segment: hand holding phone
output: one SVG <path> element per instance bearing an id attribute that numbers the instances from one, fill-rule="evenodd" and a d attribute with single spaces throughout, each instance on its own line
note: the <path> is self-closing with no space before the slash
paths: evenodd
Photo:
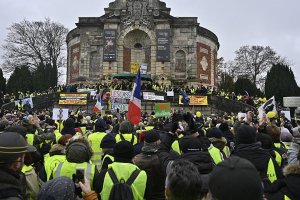
<path id="1" fill-rule="evenodd" d="M 79 183 L 80 182 L 84 183 L 84 168 L 76 168 L 75 181 L 75 183 Z"/>

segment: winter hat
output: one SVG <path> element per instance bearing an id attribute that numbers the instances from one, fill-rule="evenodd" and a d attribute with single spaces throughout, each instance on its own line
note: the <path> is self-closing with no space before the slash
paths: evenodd
<path id="1" fill-rule="evenodd" d="M 237 128 L 236 139 L 236 143 L 239 144 L 251 144 L 256 142 L 256 128 L 245 124 L 243 124 Z"/>
<path id="2" fill-rule="evenodd" d="M 75 122 L 73 118 L 69 118 L 63 122 L 64 128 L 75 128 Z"/>
<path id="3" fill-rule="evenodd" d="M 107 128 L 106 122 L 102 119 L 98 119 L 95 124 L 95 132 L 105 132 Z"/>
<path id="4" fill-rule="evenodd" d="M 110 134 L 106 134 L 103 138 L 100 144 L 100 148 L 114 148 L 115 144 L 116 144 L 116 140 L 115 137 L 114 137 Z"/>
<path id="5" fill-rule="evenodd" d="M 292 134 L 291 134 L 287 128 L 281 127 L 281 131 L 280 138 L 282 142 L 292 142 L 293 138 Z"/>
<path id="6" fill-rule="evenodd" d="M 271 111 L 266 114 L 267 118 L 272 119 L 276 118 L 277 117 L 277 113 L 272 111 Z"/>
<path id="7" fill-rule="evenodd" d="M 228 200 L 261 200 L 263 195 L 263 189 L 261 181 L 259 174 L 255 168 L 252 163 L 245 159 L 233 156 L 226 160 L 218 164 L 213 170 L 210 176 L 209 184 L 209 188 L 211 193 L 213 197 L 217 199 Z M 228 180 L 230 180 L 230 184 L 228 184 Z"/>
<path id="8" fill-rule="evenodd" d="M 74 182 L 70 179 L 66 177 L 62 176 L 63 177 L 58 177 L 45 183 L 40 190 L 37 199 L 54 200 L 71 200 L 76 199 L 75 196 L 75 187 Z"/>
<path id="9" fill-rule="evenodd" d="M 224 123 L 224 122 L 220 124 L 219 128 L 222 132 L 229 131 L 230 130 L 228 124 L 229 123 Z"/>
<path id="10" fill-rule="evenodd" d="M 225 139 L 223 136 L 222 131 L 218 128 L 214 128 L 216 127 L 212 128 L 209 130 L 208 131 L 207 135 L 206 135 L 208 139 L 212 142 L 223 141 L 221 142 L 227 143 L 226 137 Z"/>
<path id="11" fill-rule="evenodd" d="M 201 151 L 201 142 L 196 138 L 192 136 L 186 136 L 180 139 L 180 143 L 179 143 L 181 151 L 184 153 L 199 151 Z"/>
<path id="12" fill-rule="evenodd" d="M 145 134 L 144 141 L 147 143 L 153 143 L 159 140 L 160 140 L 160 136 L 158 132 L 159 131 L 151 130 L 149 132 L 148 130 Z"/>
<path id="13" fill-rule="evenodd" d="M 74 141 L 70 143 L 69 143 L 66 149 L 66 158 L 68 162 L 79 163 L 85 162 L 89 162 L 90 159 L 92 155 L 92 151 L 90 149 L 88 145 L 81 141 Z"/>
<path id="14" fill-rule="evenodd" d="M 132 133 L 134 132 L 134 126 L 131 122 L 127 121 L 123 121 L 120 125 L 119 130 L 121 134 Z"/>
<path id="15" fill-rule="evenodd" d="M 130 142 L 126 141 L 120 141 L 114 146 L 113 151 L 113 155 L 115 159 L 115 161 L 127 162 L 131 161 L 131 160 L 134 156 L 134 148 L 132 144 Z"/>

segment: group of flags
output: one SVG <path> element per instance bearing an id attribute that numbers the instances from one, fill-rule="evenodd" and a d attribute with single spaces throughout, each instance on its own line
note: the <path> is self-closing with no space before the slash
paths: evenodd
<path id="1" fill-rule="evenodd" d="M 141 120 L 141 78 L 140 69 L 139 69 L 137 74 L 133 89 L 128 108 L 127 117 L 128 120 L 135 125 L 138 125 Z M 97 97 L 97 101 L 92 111 L 97 113 L 100 112 L 103 108 L 103 103 L 101 98 L 101 94 L 98 94 Z"/>

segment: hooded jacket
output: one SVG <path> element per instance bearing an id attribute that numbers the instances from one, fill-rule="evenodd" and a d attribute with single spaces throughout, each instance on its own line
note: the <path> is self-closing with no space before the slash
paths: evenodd
<path id="1" fill-rule="evenodd" d="M 272 158 L 275 169 L 276 174 L 278 179 L 282 178 L 283 176 L 279 166 L 278 165 L 275 160 L 270 154 L 268 151 L 262 148 L 259 142 L 255 143 L 249 144 L 239 144 L 236 149 L 232 152 L 232 155 L 238 156 L 242 158 L 244 158 L 250 161 L 256 168 L 260 174 L 260 175 L 263 181 L 268 179 L 267 174 L 268 165 L 270 158 L 271 160 Z"/>

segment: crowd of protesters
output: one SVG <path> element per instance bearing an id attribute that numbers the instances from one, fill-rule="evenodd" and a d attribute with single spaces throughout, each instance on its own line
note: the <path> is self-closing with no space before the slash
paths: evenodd
<path id="1" fill-rule="evenodd" d="M 112 112 L 88 114 L 79 110 L 69 113 L 68 119 L 61 121 L 53 121 L 51 111 L 43 110 L 35 113 L 19 111 L 1 111 L 0 132 L 0 199 L 78 199 L 82 198 L 88 200 L 105 199 L 194 200 L 259 200 L 263 199 L 272 200 L 293 200 L 300 199 L 299 187 L 300 183 L 300 112 L 297 111 L 292 123 L 283 114 L 270 111 L 259 120 L 254 110 L 243 110 L 240 114 L 228 114 L 203 116 L 201 112 L 192 113 L 180 111 L 176 111 L 168 117 L 156 118 L 154 113 L 141 113 L 141 123 L 134 126 L 131 122 L 127 121 L 125 113 Z"/>

